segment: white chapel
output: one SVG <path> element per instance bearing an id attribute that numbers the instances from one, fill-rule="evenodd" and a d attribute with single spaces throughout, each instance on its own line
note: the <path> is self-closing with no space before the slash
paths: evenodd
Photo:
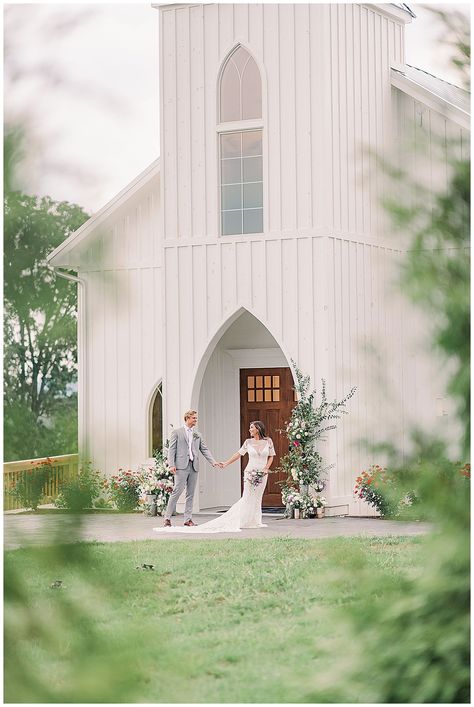
<path id="1" fill-rule="evenodd" d="M 226 459 L 242 445 L 250 420 L 264 420 L 279 457 L 289 448 L 281 430 L 295 401 L 291 358 L 318 389 L 324 377 L 329 399 L 339 398 L 358 386 L 336 431 L 329 432 L 320 450 L 330 469 L 325 492 L 331 514 L 372 515 L 370 508 L 353 497 L 354 478 L 371 463 L 380 463 L 363 443 L 388 439 L 406 450 L 413 419 L 434 431 L 454 424 L 440 363 L 426 349 L 428 327 L 396 289 L 397 271 L 406 245 L 394 231 L 380 203 L 389 187 L 378 155 L 403 165 L 414 178 L 429 179 L 434 191 L 447 183 L 451 158 L 469 153 L 469 100 L 467 92 L 405 63 L 404 31 L 415 15 L 406 4 L 237 4 L 172 4 L 150 7 L 150 20 L 159 30 L 160 157 L 49 256 L 51 266 L 77 273 L 79 309 L 79 451 L 107 475 L 144 463 L 191 407 L 199 412 L 199 429 L 216 459 Z M 241 496 L 241 475 L 237 464 L 221 471 L 202 461 L 195 510 L 229 506 Z M 276 473 L 266 488 L 263 506 L 282 506 Z M 441 150 L 426 149 L 436 141 Z"/>

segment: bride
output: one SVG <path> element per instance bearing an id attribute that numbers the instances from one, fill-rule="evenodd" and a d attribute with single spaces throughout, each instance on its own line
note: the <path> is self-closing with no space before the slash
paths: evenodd
<path id="1" fill-rule="evenodd" d="M 250 438 L 246 440 L 238 452 L 234 454 L 223 464 L 224 468 L 233 463 L 243 455 L 248 454 L 249 460 L 244 472 L 244 489 L 242 497 L 222 515 L 204 524 L 189 527 L 153 528 L 158 532 L 212 533 L 225 532 L 239 532 L 244 528 L 255 528 L 266 527 L 262 522 L 262 513 L 261 504 L 268 477 L 269 470 L 275 456 L 275 452 L 272 440 L 266 436 L 264 424 L 260 421 L 252 421 L 249 427 Z M 262 472 L 262 479 L 258 482 L 259 473 L 255 475 L 255 471 Z M 252 476 L 257 483 L 251 483 Z"/>

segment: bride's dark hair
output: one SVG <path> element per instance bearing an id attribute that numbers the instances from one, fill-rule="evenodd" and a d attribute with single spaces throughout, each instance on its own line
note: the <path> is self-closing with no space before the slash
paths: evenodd
<path id="1" fill-rule="evenodd" d="M 266 438 L 266 433 L 264 424 L 262 421 L 256 420 L 258 421 L 253 421 L 249 424 L 253 424 L 256 428 L 260 436 L 260 438 Z"/>

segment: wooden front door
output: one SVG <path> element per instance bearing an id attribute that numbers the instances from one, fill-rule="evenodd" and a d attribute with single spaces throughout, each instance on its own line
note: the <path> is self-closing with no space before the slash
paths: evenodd
<path id="1" fill-rule="evenodd" d="M 295 396 L 293 386 L 293 379 L 289 368 L 271 368 L 265 369 L 241 369 L 240 374 L 241 435 L 241 443 L 249 437 L 249 426 L 252 421 L 259 420 L 264 423 L 267 434 L 273 441 L 275 448 L 276 455 L 271 468 L 276 469 L 279 465 L 281 456 L 288 452 L 288 441 L 286 435 L 278 430 L 284 429 L 295 403 Z M 281 488 L 276 482 L 286 479 L 286 474 L 281 473 L 269 475 L 262 503 L 263 507 L 275 507 L 282 506 L 281 495 Z M 244 455 L 241 463 L 243 489 L 243 471 L 248 462 L 248 456 Z"/>

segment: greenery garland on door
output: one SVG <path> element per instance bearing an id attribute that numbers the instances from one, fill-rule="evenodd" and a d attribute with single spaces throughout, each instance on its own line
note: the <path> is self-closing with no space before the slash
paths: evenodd
<path id="1" fill-rule="evenodd" d="M 289 452 L 281 458 L 279 470 L 287 474 L 286 480 L 279 482 L 282 487 L 282 502 L 290 501 L 287 507 L 292 507 L 291 498 L 295 498 L 295 491 L 299 490 L 298 498 L 305 515 L 318 505 L 316 499 L 312 499 L 309 493 L 310 487 L 320 493 L 324 488 L 324 475 L 333 465 L 324 467 L 322 458 L 315 446 L 324 433 L 336 428 L 334 421 L 349 413 L 344 408 L 349 399 L 354 395 L 357 387 L 352 387 L 349 393 L 340 401 L 335 400 L 331 402 L 327 401 L 325 380 L 322 378 L 321 403 L 315 406 L 316 390 L 310 391 L 310 377 L 304 375 L 293 360 L 291 362 L 296 378 L 295 390 L 297 394 L 297 402 L 286 425 L 285 431 L 289 442 Z"/>

